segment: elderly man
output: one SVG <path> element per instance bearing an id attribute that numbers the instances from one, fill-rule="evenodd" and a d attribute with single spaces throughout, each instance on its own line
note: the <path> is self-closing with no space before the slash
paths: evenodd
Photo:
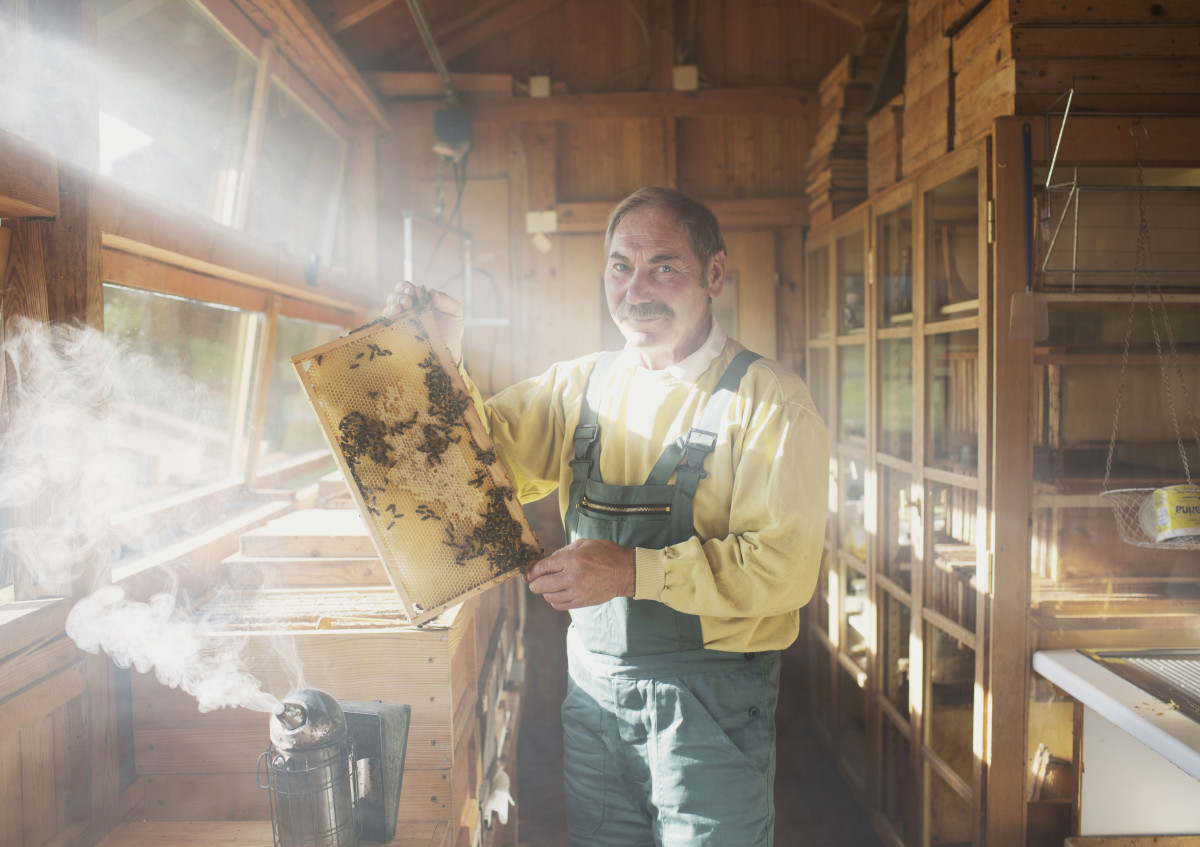
<path id="1" fill-rule="evenodd" d="M 595 354 L 561 364 L 497 394 L 485 404 L 488 425 L 523 503 L 557 490 L 569 544 L 534 565 L 526 577 L 531 591 L 573 617 L 568 634 L 569 687 L 563 710 L 569 838 L 576 847 L 633 847 L 643 845 L 746 847 L 772 844 L 776 706 L 781 651 L 797 638 L 800 608 L 809 600 L 818 574 L 827 509 L 828 435 L 803 383 L 792 371 L 746 350 L 716 325 L 710 306 L 725 285 L 725 247 L 712 211 L 675 190 L 648 188 L 629 196 L 611 214 L 606 235 L 604 285 L 609 310 L 627 341 L 620 354 Z M 431 299 L 451 352 L 461 361 L 462 313 L 454 299 L 436 292 Z M 390 298 L 386 316 L 408 307 L 413 287 L 404 282 Z"/>

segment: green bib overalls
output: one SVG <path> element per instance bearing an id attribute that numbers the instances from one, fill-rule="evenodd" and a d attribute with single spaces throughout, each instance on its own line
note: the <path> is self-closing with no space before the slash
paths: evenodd
<path id="1" fill-rule="evenodd" d="M 571 847 L 628 847 L 718 845 L 741 847 L 770 845 L 773 825 L 774 713 L 778 684 L 779 652 L 742 654 L 705 650 L 699 617 L 675 611 L 659 601 L 616 598 L 604 604 L 573 610 L 568 642 L 570 677 L 563 709 L 566 786 Z M 610 540 L 623 546 L 661 549 L 693 537 L 693 498 L 705 472 L 702 464 L 715 447 L 720 424 L 747 368 L 759 355 L 743 350 L 730 364 L 693 427 L 665 450 L 643 485 L 606 484 L 600 477 L 598 411 L 614 354 L 599 358 L 586 388 L 574 437 L 573 476 L 565 522 L 568 543 L 579 538 Z"/>

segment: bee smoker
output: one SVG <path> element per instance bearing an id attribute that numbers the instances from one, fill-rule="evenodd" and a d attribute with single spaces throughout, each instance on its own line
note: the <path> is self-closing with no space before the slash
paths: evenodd
<path id="1" fill-rule="evenodd" d="M 269 790 L 275 847 L 356 847 L 359 841 L 387 842 L 394 838 L 410 713 L 409 706 L 375 702 L 339 701 L 318 689 L 300 689 L 278 703 L 270 720 L 270 748 L 259 757 L 259 786 Z M 261 782 L 265 762 L 267 783 Z"/>

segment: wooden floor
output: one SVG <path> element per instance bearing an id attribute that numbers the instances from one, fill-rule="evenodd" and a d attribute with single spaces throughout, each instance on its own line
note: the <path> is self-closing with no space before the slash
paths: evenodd
<path id="1" fill-rule="evenodd" d="M 808 715 L 800 646 L 785 653 L 778 713 L 778 769 L 776 787 L 775 847 L 884 847 L 812 730 Z M 521 847 L 567 847 L 561 763 L 562 759 L 561 726 L 558 709 L 565 691 L 565 658 L 563 646 L 567 618 L 531 597 L 525 640 L 527 664 L 525 709 L 519 738 L 517 792 L 518 833 Z"/>

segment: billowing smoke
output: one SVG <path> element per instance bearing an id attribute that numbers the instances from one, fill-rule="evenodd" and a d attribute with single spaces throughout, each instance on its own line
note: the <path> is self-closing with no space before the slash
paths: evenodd
<path id="1" fill-rule="evenodd" d="M 132 667 L 143 674 L 153 671 L 160 683 L 193 694 L 201 712 L 234 705 L 269 712 L 279 700 L 260 690 L 260 682 L 241 668 L 241 640 L 227 637 L 212 637 L 203 617 L 185 614 L 177 607 L 175 595 L 157 593 L 146 603 L 129 601 L 120 586 L 107 586 L 77 603 L 68 617 L 66 632 L 80 648 L 93 653 L 103 649 L 120 668 Z"/>
<path id="2" fill-rule="evenodd" d="M 66 593 L 89 569 L 89 564 L 112 562 L 154 536 L 153 527 L 129 518 L 161 481 L 154 453 L 164 448 L 149 437 L 169 428 L 171 471 L 182 479 L 205 461 L 204 444 L 178 436 L 187 429 L 170 427 L 171 421 L 187 421 L 200 431 L 209 416 L 204 391 L 177 371 L 121 347 L 92 329 L 25 321 L 8 326 L 3 348 L 8 360 L 6 391 L 10 406 L 7 430 L 0 437 L 0 508 L 11 509 L 12 525 L 3 531 L 4 561 L 14 570 L 7 576 L 28 581 L 45 593 Z M 67 634 L 85 651 L 105 650 L 119 666 L 154 672 L 165 685 L 181 688 L 195 696 L 202 711 L 230 705 L 269 710 L 275 701 L 242 666 L 237 639 L 207 636 L 212 629 L 200 615 L 186 611 L 173 592 L 160 593 L 146 603 L 128 599 L 121 587 L 106 585 L 76 604 L 67 621 Z"/>

